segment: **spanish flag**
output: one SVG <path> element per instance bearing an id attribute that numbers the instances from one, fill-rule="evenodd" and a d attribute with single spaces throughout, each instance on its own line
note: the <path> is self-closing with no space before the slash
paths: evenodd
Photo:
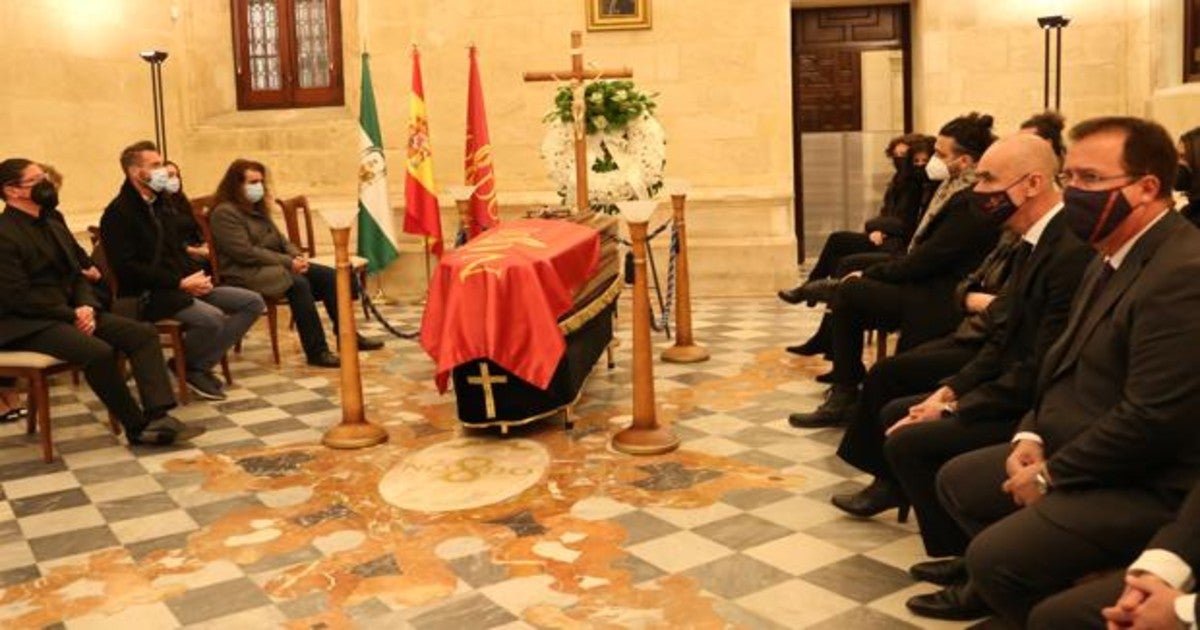
<path id="1" fill-rule="evenodd" d="M 481 83 L 476 56 L 476 48 L 472 45 L 469 50 L 469 77 L 466 134 L 465 169 L 466 184 L 476 186 L 470 201 L 471 228 L 469 237 L 477 236 L 482 230 L 493 227 L 499 221 L 495 187 L 492 149 L 488 130 Z"/>
<path id="2" fill-rule="evenodd" d="M 410 104 L 405 186 L 406 208 L 404 226 L 404 232 L 425 236 L 428 249 L 440 257 L 443 251 L 443 244 L 439 208 L 434 186 L 432 155 L 423 89 L 419 52 L 414 45 L 413 51 L 412 84 Z"/>

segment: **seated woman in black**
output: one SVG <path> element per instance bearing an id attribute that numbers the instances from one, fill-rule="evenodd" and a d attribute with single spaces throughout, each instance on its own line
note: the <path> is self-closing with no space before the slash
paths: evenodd
<path id="1" fill-rule="evenodd" d="M 268 212 L 275 203 L 266 186 L 266 167 L 258 162 L 238 158 L 229 166 L 215 194 L 215 206 L 210 215 L 210 224 L 222 282 L 256 291 L 268 298 L 287 297 L 308 364 L 321 367 L 340 367 L 340 358 L 330 349 L 315 303 L 321 300 L 333 325 L 336 338 L 338 325 L 336 285 L 336 272 L 332 268 L 309 262 L 299 249 L 281 233 Z M 383 347 L 383 342 L 358 337 L 359 350 L 374 350 Z"/>

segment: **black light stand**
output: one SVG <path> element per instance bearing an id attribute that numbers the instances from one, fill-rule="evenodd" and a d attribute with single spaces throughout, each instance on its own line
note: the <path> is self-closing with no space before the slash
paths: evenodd
<path id="1" fill-rule="evenodd" d="M 153 50 L 139 52 L 140 57 L 150 64 L 155 130 L 155 141 L 163 158 L 167 160 L 167 142 L 165 126 L 165 112 L 163 100 L 162 63 L 167 59 L 168 55 L 167 51 Z"/>
<path id="2" fill-rule="evenodd" d="M 1044 109 L 1050 110 L 1050 66 L 1051 30 L 1055 30 L 1055 67 L 1054 71 L 1055 79 L 1054 110 L 1059 110 L 1061 103 L 1062 40 L 1062 31 L 1070 22 L 1070 18 L 1060 15 L 1037 17 L 1038 26 L 1044 31 Z"/>

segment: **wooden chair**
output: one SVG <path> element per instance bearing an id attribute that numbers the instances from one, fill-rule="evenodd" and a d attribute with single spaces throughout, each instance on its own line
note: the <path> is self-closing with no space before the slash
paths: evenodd
<path id="1" fill-rule="evenodd" d="M 29 411 L 27 419 L 27 434 L 40 433 L 43 461 L 49 463 L 53 461 L 53 445 L 51 431 L 49 388 L 49 378 L 56 374 L 78 370 L 78 366 L 41 353 L 25 351 L 0 351 L 0 376 L 27 380 L 28 384 L 27 406 Z M 114 435 L 120 435 L 122 428 L 111 413 L 108 417 L 110 428 Z"/>
<path id="2" fill-rule="evenodd" d="M 312 262 L 336 269 L 335 255 L 331 254 L 322 256 L 317 253 L 313 224 L 312 211 L 306 196 L 301 195 L 285 199 L 277 199 L 276 202 L 279 206 L 285 222 L 287 236 Z M 358 278 L 361 291 L 367 291 L 368 259 L 358 256 L 351 256 L 350 264 L 352 270 Z M 362 303 L 364 318 L 369 319 L 370 315 L 366 303 Z"/>
<path id="3" fill-rule="evenodd" d="M 214 285 L 220 283 L 220 277 L 217 253 L 211 230 L 210 213 L 214 202 L 210 195 L 192 200 L 193 211 L 209 251 L 209 261 L 212 271 L 212 277 Z M 266 306 L 265 312 L 268 323 L 268 330 L 274 363 L 278 366 L 281 362 L 278 334 L 278 310 L 279 306 L 288 304 L 285 297 L 274 298 L 262 296 Z M 240 353 L 241 344 L 240 339 L 234 348 Z"/>
<path id="4" fill-rule="evenodd" d="M 177 381 L 179 404 L 187 404 L 190 400 L 190 393 L 186 381 L 186 362 L 183 338 L 183 324 L 177 320 L 168 318 L 153 322 L 160 336 L 164 341 L 163 345 L 171 350 L 174 374 Z M 100 239 L 99 227 L 89 226 L 88 231 L 93 247 L 92 257 L 108 285 L 111 297 L 115 301 L 118 294 L 118 281 L 107 262 L 107 257 Z M 223 355 L 221 361 L 223 375 L 228 385 L 233 383 L 227 357 Z"/>

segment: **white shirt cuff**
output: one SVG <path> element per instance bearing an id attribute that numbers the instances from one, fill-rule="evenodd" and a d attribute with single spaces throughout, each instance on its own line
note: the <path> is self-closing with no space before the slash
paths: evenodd
<path id="1" fill-rule="evenodd" d="M 1040 445 L 1044 445 L 1042 438 L 1036 433 L 1028 431 L 1022 431 L 1015 434 L 1010 443 L 1016 444 L 1018 442 L 1027 440 L 1034 442 Z"/>
<path id="2" fill-rule="evenodd" d="M 1196 598 L 1197 594 L 1190 594 L 1177 597 L 1174 603 L 1175 614 L 1183 625 L 1190 630 L 1195 630 L 1197 626 L 1195 615 Z"/>
<path id="3" fill-rule="evenodd" d="M 1186 590 L 1190 585 L 1192 578 L 1192 571 L 1189 565 L 1177 555 L 1164 549 L 1146 549 L 1129 568 L 1130 573 L 1151 573 L 1178 590 Z"/>

